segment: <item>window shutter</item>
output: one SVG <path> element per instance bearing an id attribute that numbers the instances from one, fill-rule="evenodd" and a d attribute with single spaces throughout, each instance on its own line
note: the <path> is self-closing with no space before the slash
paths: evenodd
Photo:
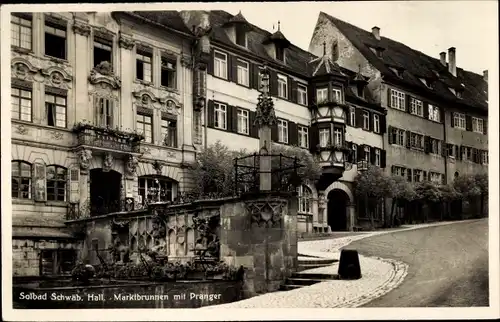
<path id="1" fill-rule="evenodd" d="M 405 138 L 406 142 L 406 146 L 407 148 L 411 148 L 411 133 L 410 131 L 406 131 L 406 136 Z"/>
<path id="2" fill-rule="evenodd" d="M 210 58 L 207 67 L 207 73 L 211 75 L 215 74 L 214 73 L 214 50 L 212 47 L 210 53 Z"/>
<path id="3" fill-rule="evenodd" d="M 385 168 L 386 166 L 386 150 L 381 150 L 381 160 L 380 164 L 381 168 Z"/>
<path id="4" fill-rule="evenodd" d="M 271 126 L 271 140 L 275 142 L 278 142 L 279 135 L 278 134 L 278 125 L 277 123 Z"/>
<path id="5" fill-rule="evenodd" d="M 428 102 L 425 102 L 424 100 L 423 105 L 423 115 L 425 119 L 429 119 L 429 115 Z"/>
<path id="6" fill-rule="evenodd" d="M 380 134 L 385 134 L 387 132 L 386 115 L 380 115 L 379 118 L 380 130 Z M 390 132 L 389 133 L 390 135 Z"/>
<path id="7" fill-rule="evenodd" d="M 289 85 L 290 90 L 290 94 L 289 98 L 292 102 L 297 103 L 298 103 L 298 84 L 296 81 L 289 77 L 289 81 L 290 87 Z"/>
<path id="8" fill-rule="evenodd" d="M 255 138 L 257 138 L 259 137 L 258 130 L 258 126 L 256 125 L 254 125 L 255 117 L 256 117 L 256 113 L 257 112 L 251 111 L 249 113 L 249 119 L 250 135 Z"/>
<path id="9" fill-rule="evenodd" d="M 315 101 L 314 97 L 315 87 L 311 84 L 310 83 L 307 87 L 307 102 L 309 106 L 313 106 L 313 102 Z"/>
<path id="10" fill-rule="evenodd" d="M 405 94 L 405 111 L 407 112 L 411 112 L 410 105 L 410 97 L 412 97 L 408 94 Z"/>
<path id="11" fill-rule="evenodd" d="M 272 96 L 277 96 L 278 94 L 278 83 L 277 72 L 273 70 L 270 70 L 270 92 Z"/>
<path id="12" fill-rule="evenodd" d="M 293 122 L 289 121 L 288 124 L 288 134 L 289 138 L 288 139 L 288 143 L 291 145 L 297 145 L 298 143 L 298 131 L 297 124 Z"/>
<path id="13" fill-rule="evenodd" d="M 412 169 L 409 168 L 405 171 L 407 171 L 407 178 L 409 182 L 412 182 Z"/>
<path id="14" fill-rule="evenodd" d="M 488 131 L 487 133 L 487 127 L 488 121 L 487 119 L 483 119 L 483 134 L 487 135 Z"/>
<path id="15" fill-rule="evenodd" d="M 33 171 L 32 175 L 33 175 L 32 183 L 33 199 L 36 201 L 46 201 L 46 168 L 44 163 L 40 162 L 35 162 L 32 167 Z"/>
<path id="16" fill-rule="evenodd" d="M 357 153 L 358 157 L 358 160 L 364 160 L 365 158 L 365 153 L 364 149 L 365 145 L 358 145 L 358 149 Z"/>
<path id="17" fill-rule="evenodd" d="M 451 114 L 451 127 L 454 127 L 454 117 L 455 113 L 453 111 Z"/>
<path id="18" fill-rule="evenodd" d="M 80 195 L 79 192 L 79 167 L 77 166 L 73 166 L 68 169 L 68 175 L 69 195 L 68 193 L 69 198 L 69 202 L 79 202 Z"/>
<path id="19" fill-rule="evenodd" d="M 463 151 L 464 147 L 462 146 L 458 147 L 460 146 L 457 146 L 458 149 L 457 149 L 459 153 L 457 157 L 459 160 L 463 160 Z"/>
<path id="20" fill-rule="evenodd" d="M 394 175 L 395 171 L 395 167 L 393 164 L 391 167 L 391 174 Z"/>
<path id="21" fill-rule="evenodd" d="M 388 144 L 391 144 L 395 143 L 393 141 L 393 128 L 392 126 L 388 126 Z"/>
<path id="22" fill-rule="evenodd" d="M 466 130 L 468 131 L 472 131 L 472 117 L 468 115 L 466 115 Z"/>
<path id="23" fill-rule="evenodd" d="M 367 112 L 369 113 L 369 131 L 373 131 L 374 129 L 374 113 L 371 112 Z"/>
<path id="24" fill-rule="evenodd" d="M 370 160 L 369 160 L 372 165 L 375 165 L 375 150 L 377 149 L 370 147 L 369 146 L 370 150 Z"/>
<path id="25" fill-rule="evenodd" d="M 362 109 L 359 108 L 355 108 L 356 128 L 357 127 L 363 127 L 363 120 Z"/>
<path id="26" fill-rule="evenodd" d="M 387 90 L 387 105 L 388 107 L 392 107 L 391 100 L 391 88 L 388 87 Z"/>
<path id="27" fill-rule="evenodd" d="M 428 177 L 427 172 L 428 171 L 423 171 L 423 174 L 422 181 L 427 181 L 427 175 Z"/>
<path id="28" fill-rule="evenodd" d="M 208 107 L 207 111 L 208 115 L 207 116 L 208 123 L 208 127 L 214 128 L 214 102 L 213 100 L 209 100 L 208 103 Z"/>
<path id="29" fill-rule="evenodd" d="M 310 151 L 312 152 L 316 152 L 317 150 L 317 146 L 319 142 L 319 136 L 318 127 L 316 123 L 309 127 L 309 143 Z"/>
<path id="30" fill-rule="evenodd" d="M 439 109 L 440 121 L 441 122 L 444 124 L 446 124 L 445 121 L 445 113 L 444 108 L 440 107 Z"/>
<path id="31" fill-rule="evenodd" d="M 447 156 L 447 145 L 444 141 L 440 141 L 441 153 L 442 156 L 445 157 Z"/>
<path id="32" fill-rule="evenodd" d="M 230 80 L 231 80 L 236 83 L 238 82 L 237 68 L 238 64 L 238 60 L 236 56 L 232 56 L 231 54 L 231 73 Z"/>
<path id="33" fill-rule="evenodd" d="M 476 148 L 472 148 L 472 160 L 474 163 L 478 163 L 478 159 L 477 156 L 478 150 Z"/>
<path id="34" fill-rule="evenodd" d="M 425 153 L 429 153 L 431 149 L 430 146 L 430 137 L 428 136 L 424 136 L 424 151 Z"/>

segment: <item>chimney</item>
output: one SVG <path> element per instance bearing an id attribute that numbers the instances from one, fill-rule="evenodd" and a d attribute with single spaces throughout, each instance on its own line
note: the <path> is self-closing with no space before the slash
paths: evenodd
<path id="1" fill-rule="evenodd" d="M 483 73 L 483 77 L 484 81 L 488 82 L 488 70 L 484 70 Z"/>
<path id="2" fill-rule="evenodd" d="M 456 77 L 457 76 L 456 59 L 456 48 L 454 47 L 450 47 L 448 50 L 449 61 L 448 66 L 449 71 L 452 75 Z"/>
<path id="3" fill-rule="evenodd" d="M 446 67 L 447 66 L 446 61 L 446 52 L 441 52 L 440 55 L 440 61 L 442 65 Z"/>
<path id="4" fill-rule="evenodd" d="M 378 40 L 380 40 L 380 28 L 376 26 L 375 25 L 372 29 L 372 33 L 374 37 Z"/>

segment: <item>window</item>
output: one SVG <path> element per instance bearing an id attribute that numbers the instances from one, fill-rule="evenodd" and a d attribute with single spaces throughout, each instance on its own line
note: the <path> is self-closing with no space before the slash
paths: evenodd
<path id="1" fill-rule="evenodd" d="M 394 166 L 392 172 L 392 174 L 398 176 L 403 176 L 401 177 L 406 178 L 406 169 L 402 167 L 396 166 Z"/>
<path id="2" fill-rule="evenodd" d="M 161 120 L 161 132 L 163 139 L 163 144 L 166 146 L 173 147 L 177 147 L 177 124 L 176 120 L 168 119 L 167 117 L 163 116 Z"/>
<path id="3" fill-rule="evenodd" d="M 302 84 L 297 84 L 297 96 L 298 104 L 305 105 L 307 105 L 307 86 Z"/>
<path id="4" fill-rule="evenodd" d="M 456 154 L 455 145 L 451 144 L 447 144 L 447 155 L 450 157 L 455 158 L 456 156 Z"/>
<path id="5" fill-rule="evenodd" d="M 110 66 L 112 66 L 112 42 L 109 40 L 107 40 L 99 38 L 95 38 L 94 41 L 94 50 L 93 54 L 94 62 L 94 67 L 98 65 L 102 62 L 106 61 L 110 63 Z"/>
<path id="6" fill-rule="evenodd" d="M 142 134 L 143 134 L 145 138 L 145 142 L 152 143 L 153 139 L 152 134 L 152 117 L 148 112 L 148 114 L 140 112 L 138 112 L 136 116 L 137 131 Z"/>
<path id="7" fill-rule="evenodd" d="M 373 129 L 375 133 L 380 133 L 380 116 L 378 114 L 374 114 L 373 117 Z"/>
<path id="8" fill-rule="evenodd" d="M 284 120 L 278 120 L 278 141 L 282 143 L 288 143 L 288 122 Z"/>
<path id="9" fill-rule="evenodd" d="M 104 98 L 97 98 L 97 105 L 98 121 L 98 125 L 102 127 L 113 127 L 113 110 L 112 101 L 108 99 Z"/>
<path id="10" fill-rule="evenodd" d="M 481 154 L 482 164 L 486 164 L 484 165 L 488 164 L 489 159 L 488 156 L 488 151 L 482 151 Z"/>
<path id="11" fill-rule="evenodd" d="M 363 111 L 363 129 L 365 130 L 369 130 L 369 112 L 367 111 Z"/>
<path id="12" fill-rule="evenodd" d="M 461 113 L 457 113 L 455 112 L 453 116 L 453 124 L 455 128 L 457 128 L 465 130 L 466 128 L 466 121 L 465 114 Z"/>
<path id="13" fill-rule="evenodd" d="M 52 126 L 66 128 L 67 97 L 65 96 L 48 93 L 45 93 L 45 104 L 46 110 L 45 110 L 47 121 L 47 126 Z"/>
<path id="14" fill-rule="evenodd" d="M 67 27 L 52 23 L 49 21 L 45 21 L 45 55 L 53 57 L 62 59 L 66 59 L 66 31 Z"/>
<path id="15" fill-rule="evenodd" d="M 436 122 L 440 122 L 440 111 L 438 107 L 430 104 L 428 106 L 429 116 L 429 120 L 435 121 Z"/>
<path id="16" fill-rule="evenodd" d="M 227 79 L 227 55 L 223 53 L 215 51 L 214 56 L 214 75 L 221 78 L 226 79 Z"/>
<path id="17" fill-rule="evenodd" d="M 249 113 L 247 110 L 239 109 L 237 111 L 237 129 L 238 133 L 247 134 L 248 136 L 249 132 Z"/>
<path id="18" fill-rule="evenodd" d="M 370 148 L 369 146 L 365 146 L 364 149 L 364 160 L 368 162 L 370 162 L 371 158 L 370 157 Z"/>
<path id="19" fill-rule="evenodd" d="M 23 199 L 31 199 L 31 188 L 32 172 L 31 165 L 28 163 L 20 161 L 11 161 L 11 184 L 12 198 Z"/>
<path id="20" fill-rule="evenodd" d="M 441 143 L 440 140 L 432 138 L 430 138 L 430 150 L 429 152 L 433 154 L 439 155 L 441 150 L 440 147 L 441 147 Z"/>
<path id="21" fill-rule="evenodd" d="M 249 86 L 249 63 L 238 59 L 237 62 L 237 78 L 238 84 L 244 85 L 245 86 Z"/>
<path id="22" fill-rule="evenodd" d="M 418 116 L 423 117 L 423 102 L 419 100 L 412 97 L 410 100 L 411 114 L 417 115 Z"/>
<path id="23" fill-rule="evenodd" d="M 275 49 L 276 55 L 276 59 L 280 61 L 284 62 L 284 49 L 282 47 L 278 46 L 276 46 L 276 51 Z"/>
<path id="24" fill-rule="evenodd" d="M 422 170 L 416 169 L 414 169 L 413 172 L 413 182 L 421 182 L 422 180 Z"/>
<path id="25" fill-rule="evenodd" d="M 330 144 L 330 129 L 324 128 L 319 130 L 319 141 L 320 147 L 328 147 Z"/>
<path id="26" fill-rule="evenodd" d="M 473 161 L 472 156 L 472 148 L 470 147 L 462 146 L 462 160 L 465 161 Z"/>
<path id="27" fill-rule="evenodd" d="M 343 144 L 343 130 L 339 128 L 335 128 L 334 131 L 334 144 L 337 146 L 342 146 Z"/>
<path id="28" fill-rule="evenodd" d="M 13 87 L 11 90 L 11 117 L 14 119 L 26 121 L 31 122 L 32 120 L 32 91 L 30 90 L 22 89 Z"/>
<path id="29" fill-rule="evenodd" d="M 308 127 L 298 125 L 298 143 L 299 147 L 306 148 L 310 147 L 309 146 L 308 129 Z"/>
<path id="30" fill-rule="evenodd" d="M 424 136 L 416 133 L 410 133 L 410 144 L 411 148 L 422 150 L 424 149 Z"/>
<path id="31" fill-rule="evenodd" d="M 173 181 L 167 178 L 159 176 L 147 176 L 139 178 L 139 194 L 141 197 L 143 203 L 145 202 L 149 203 L 156 202 L 160 202 L 173 201 L 175 194 L 176 185 Z"/>
<path id="32" fill-rule="evenodd" d="M 302 214 L 312 214 L 312 201 L 313 203 L 312 191 L 307 186 L 301 185 L 298 192 L 299 206 L 298 212 Z"/>
<path id="33" fill-rule="evenodd" d="M 353 163 L 357 162 L 357 144 L 354 144 L 353 142 L 352 147 L 352 161 Z"/>
<path id="34" fill-rule="evenodd" d="M 334 102 L 342 103 L 340 102 L 344 101 L 342 99 L 342 91 L 340 89 L 334 88 L 332 90 L 332 97 Z"/>
<path id="35" fill-rule="evenodd" d="M 147 83 L 151 83 L 152 81 L 152 53 L 147 51 L 139 50 L 137 50 L 136 57 L 136 78 L 143 81 Z"/>
<path id="36" fill-rule="evenodd" d="M 442 183 L 442 175 L 440 173 L 430 172 L 430 180 L 431 182 L 439 184 Z"/>
<path id="37" fill-rule="evenodd" d="M 49 166 L 46 168 L 47 188 L 47 200 L 54 201 L 66 201 L 66 193 L 67 171 L 65 168 L 58 166 Z"/>
<path id="38" fill-rule="evenodd" d="M 375 165 L 379 167 L 380 167 L 381 163 L 381 151 L 379 149 L 375 149 Z"/>
<path id="39" fill-rule="evenodd" d="M 11 37 L 12 45 L 18 47 L 30 50 L 32 49 L 32 22 L 31 17 L 21 17 L 13 15 L 11 17 Z"/>
<path id="40" fill-rule="evenodd" d="M 218 103 L 214 103 L 214 124 L 215 128 L 224 129 L 225 131 L 226 127 L 226 105 L 225 105 Z"/>
<path id="41" fill-rule="evenodd" d="M 278 97 L 285 98 L 285 100 L 288 96 L 288 91 L 287 77 L 283 75 L 279 75 L 278 73 Z"/>
<path id="42" fill-rule="evenodd" d="M 321 88 L 316 90 L 316 99 L 318 104 L 323 103 L 328 101 L 328 89 L 326 88 Z"/>
<path id="43" fill-rule="evenodd" d="M 174 59 L 170 58 L 162 57 L 161 60 L 161 86 L 163 86 L 169 88 L 176 88 L 176 62 Z"/>
<path id="44" fill-rule="evenodd" d="M 392 144 L 401 145 L 399 146 L 404 146 L 404 143 L 405 131 L 400 129 L 394 128 L 391 129 L 391 134 Z"/>
<path id="45" fill-rule="evenodd" d="M 483 119 L 472 117 L 472 123 L 473 131 L 479 133 L 483 133 Z"/>
<path id="46" fill-rule="evenodd" d="M 350 124 L 351 126 L 355 126 L 356 124 L 356 112 L 355 114 L 356 110 L 355 107 L 350 107 L 349 111 L 350 119 Z"/>
<path id="47" fill-rule="evenodd" d="M 246 34 L 245 29 L 240 27 L 236 27 L 236 44 L 240 46 L 246 47 Z"/>
<path id="48" fill-rule="evenodd" d="M 391 98 L 390 107 L 394 108 L 405 111 L 405 94 L 402 92 L 392 89 L 391 90 Z"/>

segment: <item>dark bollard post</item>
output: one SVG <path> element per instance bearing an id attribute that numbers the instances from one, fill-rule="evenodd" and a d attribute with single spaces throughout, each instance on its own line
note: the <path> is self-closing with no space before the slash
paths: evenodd
<path id="1" fill-rule="evenodd" d="M 347 250 L 345 249 L 341 251 L 338 273 L 340 279 L 358 279 L 362 277 L 361 272 L 358 253 L 356 250 Z"/>

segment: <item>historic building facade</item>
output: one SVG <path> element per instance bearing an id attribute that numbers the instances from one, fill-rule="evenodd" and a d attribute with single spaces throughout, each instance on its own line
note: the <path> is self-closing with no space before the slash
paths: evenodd
<path id="1" fill-rule="evenodd" d="M 387 109 L 387 128 L 383 143 L 387 151 L 387 170 L 396 175 L 401 175 L 411 182 L 426 180 L 442 183 L 451 182 L 457 175 L 487 171 L 488 155 L 487 121 L 488 117 L 488 95 L 487 70 L 482 76 L 457 68 L 456 47 L 448 48 L 448 62 L 446 52 L 441 52 L 438 58 L 429 57 L 400 43 L 381 36 L 380 28 L 374 26 L 371 33 L 324 13 L 320 13 L 310 44 L 309 51 L 313 53 L 319 53 L 326 41 L 326 48 L 332 52 L 340 66 L 352 69 L 359 66 L 362 74 L 370 79 L 367 88 L 376 102 Z"/>
<path id="2" fill-rule="evenodd" d="M 191 130 L 193 105 L 192 100 L 191 44 L 189 30 L 169 30 L 132 13 L 61 13 L 13 13 L 11 17 L 12 129 L 13 270 L 15 275 L 35 275 L 67 272 L 76 256 L 76 250 L 82 246 L 66 228 L 65 221 L 90 215 L 99 215 L 139 207 L 149 200 L 173 200 L 178 192 L 189 188 L 184 164 L 195 159 Z"/>

